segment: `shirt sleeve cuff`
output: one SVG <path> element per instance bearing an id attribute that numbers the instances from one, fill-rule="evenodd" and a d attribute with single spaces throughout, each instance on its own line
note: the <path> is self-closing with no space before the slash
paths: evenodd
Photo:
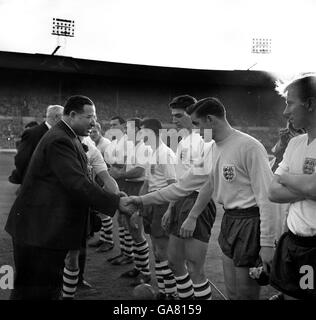
<path id="1" fill-rule="evenodd" d="M 260 246 L 263 247 L 265 246 L 270 247 L 274 247 L 275 245 L 275 240 L 276 240 L 274 236 L 261 236 L 260 239 Z"/>

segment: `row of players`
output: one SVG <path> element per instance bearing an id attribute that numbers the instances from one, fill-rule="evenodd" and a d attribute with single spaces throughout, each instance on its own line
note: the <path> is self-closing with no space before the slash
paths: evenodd
<path id="1" fill-rule="evenodd" d="M 307 133 L 292 139 L 274 177 L 270 167 L 266 150 L 257 140 L 231 127 L 227 121 L 225 108 L 217 98 L 208 98 L 197 101 L 189 96 L 176 97 L 170 104 L 173 120 L 179 128 L 185 128 L 192 133 L 180 142 L 175 155 L 159 138 L 160 122 L 154 119 L 148 119 L 141 122 L 142 128 L 149 129 L 156 133 L 156 141 L 153 156 L 156 161 L 158 153 L 167 153 L 179 159 L 172 175 L 172 165 L 157 162 L 153 165 L 147 166 L 144 182 L 140 188 L 124 189 L 130 194 L 140 194 L 129 198 L 130 203 L 137 205 L 139 209 L 129 219 L 129 225 L 137 225 L 140 231 L 143 222 L 145 232 L 150 234 L 156 261 L 155 269 L 161 295 L 177 293 L 180 299 L 194 297 L 200 299 L 210 299 L 212 295 L 210 283 L 205 275 L 204 266 L 207 247 L 215 217 L 216 211 L 212 198 L 225 209 L 219 239 L 222 255 L 225 284 L 229 299 L 259 299 L 260 287 L 248 270 L 261 264 L 272 285 L 284 293 L 286 298 L 315 298 L 315 290 L 313 286 L 302 286 L 302 267 L 315 267 L 315 218 L 312 213 L 315 207 L 312 179 L 309 175 L 314 173 L 316 164 L 313 145 L 314 130 L 316 82 L 314 76 L 307 76 L 293 81 L 286 86 L 281 93 L 286 99 L 287 106 L 284 113 L 294 128 L 304 129 Z M 203 130 L 212 129 L 214 139 L 203 147 L 203 161 L 194 161 L 201 149 L 199 144 L 204 142 L 191 131 L 195 125 Z M 288 210 L 287 231 L 279 240 L 283 218 Z M 115 169 L 117 178 L 125 178 L 125 184 L 130 179 L 123 173 Z M 188 149 L 192 162 L 181 162 Z M 292 257 L 289 264 L 283 260 L 288 256 Z M 146 282 L 147 266 L 143 274 Z M 276 253 L 273 248 L 278 240 Z M 140 264 L 135 270 L 142 270 Z"/>
<path id="2" fill-rule="evenodd" d="M 163 142 L 159 134 L 162 127 L 158 119 L 135 120 L 136 127 L 155 134 L 155 139 L 144 139 L 137 142 L 136 149 L 151 147 L 150 164 L 134 161 L 125 165 L 106 159 L 111 165 L 109 171 L 103 159 L 103 170 L 93 164 L 92 145 L 85 150 L 97 176 L 104 171 L 108 180 L 105 184 L 111 191 L 122 192 L 119 206 L 123 214 L 119 215 L 120 234 L 128 228 L 134 241 L 135 269 L 128 271 L 129 276 L 139 275 L 140 281 L 146 282 L 150 281 L 149 262 L 149 249 L 144 233 L 150 234 L 155 258 L 155 270 L 161 298 L 168 296 L 183 299 L 211 299 L 212 295 L 210 283 L 205 274 L 204 266 L 208 243 L 215 218 L 216 210 L 213 200 L 225 208 L 219 238 L 222 255 L 225 285 L 229 299 L 259 299 L 260 285 L 249 275 L 249 268 L 262 265 L 265 272 L 270 275 L 270 283 L 289 297 L 300 298 L 316 297 L 314 288 L 301 288 L 300 273 L 302 266 L 315 266 L 315 217 L 313 213 L 315 208 L 314 191 L 315 148 L 313 143 L 316 118 L 316 88 L 315 77 L 309 76 L 292 81 L 282 93 L 286 99 L 287 105 L 284 114 L 296 128 L 304 128 L 307 133 L 292 139 L 274 177 L 270 168 L 267 152 L 260 142 L 250 136 L 232 128 L 226 118 L 226 109 L 217 98 L 206 98 L 198 101 L 189 95 L 176 97 L 170 104 L 173 119 L 179 128 L 187 128 L 189 134 L 181 140 L 175 154 Z M 78 273 L 78 249 L 68 253 L 64 275 L 64 296 L 71 298 L 75 290 Z M 103 154 L 115 157 L 121 145 L 127 149 L 128 140 L 125 136 L 122 140 L 115 139 L 106 146 Z M 209 142 L 205 141 L 192 130 L 195 125 L 203 131 L 211 128 L 213 140 Z M 289 209 L 287 220 L 288 231 L 279 239 L 280 227 L 285 210 Z M 126 263 L 128 259 L 122 255 L 112 260 L 118 264 Z M 160 163 L 161 154 L 167 155 L 163 159 L 175 159 L 176 166 L 170 161 Z M 112 125 L 123 125 L 123 121 L 118 117 L 112 120 Z M 187 154 L 193 157 L 189 161 L 181 161 Z M 91 137 L 96 143 L 97 148 L 99 144 L 92 131 Z M 95 124 L 95 119 L 90 118 L 89 122 Z M 89 143 L 89 139 L 84 138 L 84 143 Z M 274 247 L 277 239 L 278 243 L 276 251 Z M 195 149 L 198 161 L 194 157 Z"/>

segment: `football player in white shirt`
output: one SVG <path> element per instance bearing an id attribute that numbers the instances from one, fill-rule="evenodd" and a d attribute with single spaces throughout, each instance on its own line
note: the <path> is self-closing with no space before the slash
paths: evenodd
<path id="1" fill-rule="evenodd" d="M 100 123 L 96 122 L 96 124 L 91 130 L 90 137 L 92 141 L 94 141 L 95 144 L 97 148 L 98 148 L 103 156 L 106 149 L 111 142 L 110 140 L 102 136 L 102 129 Z"/>
<path id="2" fill-rule="evenodd" d="M 316 177 L 315 169 L 316 165 L 316 75 L 308 75 L 296 79 L 283 86 L 278 86 L 277 89 L 286 100 L 286 106 L 284 114 L 296 129 L 305 129 L 306 133 L 292 138 L 285 151 L 283 158 L 276 171 L 270 189 L 269 196 L 272 201 L 280 203 L 290 203 L 287 223 L 288 231 L 283 234 L 279 240 L 273 261 L 270 284 L 283 293 L 286 300 L 295 299 L 316 299 L 316 292 L 315 283 L 312 279 L 316 270 Z"/>
<path id="3" fill-rule="evenodd" d="M 122 169 L 116 169 L 112 170 L 112 176 L 115 170 L 115 177 L 119 179 L 124 179 L 125 181 L 124 185 L 125 191 L 128 195 L 138 195 L 145 179 L 145 170 L 148 163 L 151 152 L 150 146 L 146 146 L 143 141 L 138 139 L 138 133 L 140 129 L 141 119 L 137 118 L 132 118 L 127 121 L 126 161 L 126 166 Z M 121 276 L 129 278 L 137 277 L 132 283 L 133 286 L 150 281 L 149 258 L 149 247 L 144 232 L 142 217 L 139 215 L 134 223 L 130 223 L 130 219 L 126 216 L 125 216 L 129 229 L 131 235 L 133 239 L 134 268 L 123 273 Z"/>
<path id="4" fill-rule="evenodd" d="M 168 228 L 170 233 L 168 249 L 168 253 L 169 265 L 173 272 L 177 283 L 178 293 L 180 299 L 187 299 L 191 298 L 207 300 L 211 299 L 212 295 L 210 283 L 205 275 L 204 268 L 205 258 L 213 224 L 215 220 L 216 212 L 215 204 L 211 201 L 197 220 L 197 226 L 192 238 L 186 239 L 180 237 L 180 229 L 190 210 L 193 206 L 198 194 L 197 190 L 174 203 L 170 203 L 169 207 L 162 220 L 163 225 Z M 182 95 L 174 98 L 169 105 L 171 111 L 173 123 L 177 126 L 178 132 L 183 134 L 182 140 L 179 142 L 176 153 L 177 158 L 176 171 L 178 181 L 191 169 L 193 165 L 198 163 L 204 150 L 204 142 L 200 134 L 194 131 L 191 116 L 187 114 L 186 109 L 198 101 L 190 95 Z"/>
<path id="5" fill-rule="evenodd" d="M 173 151 L 164 143 L 160 137 L 160 131 L 163 127 L 158 119 L 144 119 L 141 125 L 141 133 L 145 143 L 150 145 L 153 151 L 150 162 L 147 166 L 144 183 L 140 191 L 140 195 L 150 193 L 163 188 L 175 182 L 176 178 L 175 165 L 176 157 Z M 173 273 L 169 267 L 168 262 L 167 250 L 168 246 L 169 236 L 168 232 L 163 229 L 161 225 L 161 220 L 168 207 L 168 204 L 158 205 L 152 204 L 143 208 L 141 214 L 143 221 L 145 233 L 150 235 L 155 259 L 155 271 L 160 295 L 159 299 L 167 298 L 172 299 L 175 297 L 177 289 Z M 136 212 L 133 218 L 139 213 Z"/>
<path id="6" fill-rule="evenodd" d="M 173 203 L 174 200 L 178 200 L 175 204 L 174 208 L 170 209 L 170 205 L 162 220 L 163 226 L 170 231 L 168 250 L 168 254 L 169 264 L 174 273 L 177 284 L 178 294 L 180 299 L 211 299 L 212 295 L 210 284 L 205 274 L 204 267 L 206 253 L 213 223 L 215 219 L 216 209 L 213 201 L 207 206 L 198 221 L 198 226 L 193 234 L 193 237 L 185 239 L 180 236 L 179 232 L 182 225 L 194 203 L 197 196 L 197 192 L 203 185 L 206 181 L 211 170 L 212 159 L 211 154 L 212 142 L 208 141 L 205 143 L 199 134 L 192 132 L 193 125 L 188 111 L 185 111 L 196 101 L 193 97 L 186 95 L 175 97 L 170 104 L 173 121 L 182 132 L 186 134 L 179 144 L 177 150 L 177 162 L 176 166 L 177 178 L 177 182 L 169 186 L 135 199 L 136 201 L 142 201 L 142 205 L 155 204 L 162 204 L 168 202 Z M 189 268 L 185 267 L 188 263 Z"/>
<path id="7" fill-rule="evenodd" d="M 113 233 L 112 228 L 113 230 L 113 222 L 111 217 L 103 214 L 102 223 L 102 227 L 100 231 L 99 238 L 97 241 L 91 241 L 89 244 L 90 247 L 97 247 L 97 252 L 107 252 L 114 248 Z M 100 123 L 97 122 L 91 130 L 90 136 L 91 140 L 95 143 L 95 145 L 104 157 L 105 149 L 110 145 L 111 141 L 108 139 L 102 136 L 102 131 Z M 98 177 L 97 180 L 98 182 Z"/>
<path id="8" fill-rule="evenodd" d="M 268 186 L 272 179 L 273 175 L 269 165 L 267 152 L 257 140 L 250 136 L 232 128 L 227 121 L 225 108 L 217 98 L 206 98 L 197 102 L 191 115 L 192 122 L 201 129 L 212 129 L 215 142 L 212 146 L 212 160 L 211 173 L 207 181 L 200 190 L 197 200 L 183 224 L 180 230 L 180 236 L 190 239 L 195 231 L 197 219 L 208 203 L 212 195 L 215 200 L 223 205 L 225 210 L 220 232 L 219 241 L 223 254 L 224 279 L 229 299 L 258 299 L 260 291 L 258 283 L 249 277 L 249 268 L 257 265 L 260 256 L 266 272 L 271 263 L 275 238 L 275 229 L 277 208 L 268 199 Z M 167 193 L 169 188 L 176 192 L 165 194 L 159 194 L 159 198 L 166 198 L 170 201 L 179 199 L 179 196 L 186 196 L 192 192 L 192 186 L 196 181 L 196 188 L 200 188 L 200 179 L 192 179 L 191 188 L 187 182 L 188 177 L 184 176 L 178 183 L 166 188 Z M 135 204 L 138 199 L 132 199 Z"/>
<path id="9" fill-rule="evenodd" d="M 125 180 L 118 177 L 117 173 L 121 170 L 125 170 L 126 150 L 126 143 L 127 139 L 126 130 L 126 120 L 119 116 L 113 116 L 110 121 L 110 129 L 107 133 L 111 135 L 112 140 L 110 144 L 105 150 L 104 157 L 107 163 L 110 167 L 109 172 L 111 175 L 117 182 L 121 191 L 125 191 Z M 124 216 L 119 213 L 117 218 L 118 222 L 118 230 L 119 238 L 120 254 L 116 256 L 109 258 L 108 260 L 111 264 L 116 265 L 121 265 L 130 264 L 134 262 L 133 253 L 133 240 L 128 228 L 128 225 Z"/>
<path id="10" fill-rule="evenodd" d="M 110 129 L 106 133 L 106 137 L 111 139 L 110 144 L 106 147 L 104 155 L 105 160 L 109 166 L 113 166 L 120 169 L 124 167 L 125 160 L 124 157 L 126 153 L 125 151 L 126 145 L 125 147 L 127 137 L 126 132 L 126 122 L 123 118 L 119 116 L 111 117 L 110 124 Z"/>
<path id="11" fill-rule="evenodd" d="M 249 268 L 256 267 L 258 263 L 262 262 L 265 271 L 268 272 L 271 264 L 274 251 L 276 216 L 278 207 L 268 200 L 268 187 L 272 180 L 273 174 L 270 168 L 267 153 L 263 145 L 256 139 L 231 127 L 226 118 L 226 110 L 222 103 L 216 98 L 206 98 L 197 102 L 191 115 L 192 121 L 202 129 L 212 129 L 214 142 L 213 147 L 213 167 L 207 183 L 201 188 L 196 202 L 182 226 L 180 233 L 183 237 L 190 237 L 195 229 L 197 219 L 212 195 L 214 200 L 223 205 L 225 212 L 222 220 L 219 241 L 222 252 L 225 285 L 229 298 L 233 300 L 259 299 L 260 287 L 257 282 L 249 276 Z"/>

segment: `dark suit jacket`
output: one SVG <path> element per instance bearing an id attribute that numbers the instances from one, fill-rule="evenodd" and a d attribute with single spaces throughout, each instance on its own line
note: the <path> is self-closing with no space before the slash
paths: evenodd
<path id="1" fill-rule="evenodd" d="M 94 206 L 96 210 L 113 216 L 118 208 L 119 202 L 119 196 L 106 192 L 90 180 L 87 165 L 87 158 L 79 139 L 65 123 L 61 121 L 46 133 L 43 137 L 35 151 L 32 158 L 19 194 L 10 211 L 6 226 L 6 230 L 14 239 L 18 243 L 52 249 L 78 249 L 86 235 L 86 222 L 90 206 Z"/>
<path id="2" fill-rule="evenodd" d="M 36 147 L 43 136 L 48 130 L 47 126 L 44 122 L 39 125 L 26 130 L 23 132 L 20 144 L 19 143 L 18 151 L 15 157 L 15 168 L 9 177 L 9 181 L 13 183 L 20 184 L 22 183 L 29 163 L 31 159 L 33 153 Z"/>

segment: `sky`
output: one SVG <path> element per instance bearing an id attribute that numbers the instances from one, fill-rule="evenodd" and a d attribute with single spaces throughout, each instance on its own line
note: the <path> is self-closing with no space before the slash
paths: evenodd
<path id="1" fill-rule="evenodd" d="M 310 0 L 0 0 L 0 51 L 51 54 L 63 40 L 51 35 L 53 18 L 71 19 L 75 21 L 75 37 L 66 39 L 66 45 L 56 54 L 88 59 L 138 64 L 201 69 L 234 70 L 265 70 L 278 73 L 316 72 L 316 47 L 315 26 L 316 0 Z M 255 54 L 251 52 L 253 38 L 270 38 L 272 42 L 270 54 Z"/>

